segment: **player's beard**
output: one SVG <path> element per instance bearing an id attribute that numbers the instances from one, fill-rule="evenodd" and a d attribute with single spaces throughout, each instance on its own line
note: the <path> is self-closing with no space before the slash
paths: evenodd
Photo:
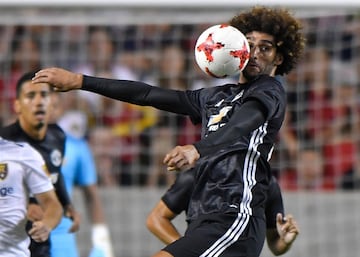
<path id="1" fill-rule="evenodd" d="M 36 126 L 35 124 L 35 129 L 38 130 L 42 129 L 45 125 L 46 124 L 42 121 L 40 121 Z"/>
<path id="2" fill-rule="evenodd" d="M 260 75 L 258 74 L 250 74 L 250 73 L 246 71 L 246 69 L 242 72 L 243 74 L 243 75 L 247 81 L 251 81 L 255 79 Z"/>

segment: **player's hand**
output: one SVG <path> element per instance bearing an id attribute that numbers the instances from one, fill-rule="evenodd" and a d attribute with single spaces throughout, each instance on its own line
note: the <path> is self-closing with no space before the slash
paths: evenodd
<path id="1" fill-rule="evenodd" d="M 64 69 L 53 67 L 55 68 L 49 68 L 43 69 L 37 72 L 32 80 L 33 83 L 47 83 L 51 85 L 54 89 L 56 91 L 67 91 L 75 89 L 80 89 L 82 85 L 83 75 L 81 74 L 74 73 Z"/>
<path id="2" fill-rule="evenodd" d="M 276 219 L 276 224 L 278 233 L 281 239 L 287 244 L 291 244 L 296 238 L 299 233 L 299 229 L 297 224 L 292 215 L 286 215 L 284 218 L 281 213 L 278 213 Z"/>
<path id="3" fill-rule="evenodd" d="M 186 145 L 182 146 L 177 146 L 167 153 L 163 161 L 163 163 L 167 165 L 167 169 L 170 171 L 188 169 L 194 166 L 196 161 L 200 158 L 200 155 L 194 145 Z"/>
<path id="4" fill-rule="evenodd" d="M 80 229 L 81 217 L 79 213 L 71 206 L 68 206 L 64 215 L 72 220 L 72 225 L 69 230 L 70 234 L 71 233 L 77 232 Z"/>
<path id="5" fill-rule="evenodd" d="M 40 205 L 33 203 L 29 203 L 27 210 L 27 216 L 30 221 L 38 221 L 43 219 L 44 213 Z"/>
<path id="6" fill-rule="evenodd" d="M 47 240 L 51 231 L 51 229 L 45 225 L 42 221 L 35 221 L 34 223 L 33 221 L 32 227 L 28 232 L 30 236 L 34 241 L 39 242 L 43 242 Z"/>

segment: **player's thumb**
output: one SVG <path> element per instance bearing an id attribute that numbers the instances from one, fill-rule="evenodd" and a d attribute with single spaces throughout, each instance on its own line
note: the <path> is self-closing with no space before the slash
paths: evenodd
<path id="1" fill-rule="evenodd" d="M 283 222 L 284 217 L 283 217 L 282 213 L 277 213 L 276 218 L 277 223 L 282 224 L 280 223 L 284 223 Z"/>

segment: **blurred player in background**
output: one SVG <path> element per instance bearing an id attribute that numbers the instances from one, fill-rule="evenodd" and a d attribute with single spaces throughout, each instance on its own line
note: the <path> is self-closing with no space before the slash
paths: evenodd
<path id="1" fill-rule="evenodd" d="M 51 176 L 52 181 L 56 190 L 55 191 L 64 209 L 64 214 L 72 220 L 71 232 L 75 232 L 79 229 L 80 221 L 80 216 L 75 210 L 71 202 L 64 183 L 64 179 L 61 171 L 61 167 L 63 159 L 65 143 L 65 135 L 62 129 L 58 126 L 54 124 L 49 124 L 51 112 L 51 99 L 52 89 L 48 84 L 44 83 L 36 85 L 31 82 L 31 78 L 35 75 L 32 71 L 23 75 L 19 80 L 16 87 L 16 98 L 14 102 L 14 108 L 17 115 L 17 120 L 13 123 L 0 129 L 0 137 L 18 142 L 27 142 L 41 154 L 45 161 Z M 33 257 L 50 257 L 50 241 L 49 239 L 44 242 L 36 242 L 31 239 L 30 250 Z M 34 198 L 30 198 L 30 203 L 28 209 L 28 219 L 29 217 L 28 227 L 31 227 L 31 223 L 42 218 L 43 212 Z"/>
<path id="2" fill-rule="evenodd" d="M 30 243 L 29 235 L 35 242 L 42 242 L 48 239 L 50 232 L 60 221 L 62 214 L 62 208 L 55 193 L 44 161 L 40 154 L 26 143 L 17 143 L 0 138 L 0 242 L 0 256 L 7 257 L 30 257 L 29 245 Z M 28 234 L 26 232 L 26 225 L 27 219 L 26 214 L 29 195 L 35 197 L 42 209 L 43 213 L 42 218 L 33 222 Z"/>
<path id="3" fill-rule="evenodd" d="M 240 75 L 238 83 L 191 91 L 172 90 L 149 85 L 139 81 L 116 80 L 93 77 L 70 72 L 59 68 L 50 68 L 39 71 L 33 79 L 33 83 L 50 83 L 56 90 L 65 91 L 75 89 L 80 89 L 104 95 L 118 100 L 140 105 L 147 105 L 163 110 L 189 116 L 195 124 L 202 123 L 202 139 L 192 144 L 176 147 L 168 152 L 164 159 L 164 164 L 171 170 L 180 170 L 191 167 L 196 179 L 187 214 L 188 226 L 184 236 L 159 251 L 153 257 L 244 256 L 256 257 L 260 255 L 266 237 L 265 204 L 272 171 L 269 162 L 277 136 L 283 122 L 286 108 L 286 93 L 282 85 L 274 76 L 286 74 L 294 68 L 303 51 L 304 38 L 301 32 L 302 26 L 287 10 L 262 7 L 255 7 L 234 17 L 229 23 L 245 34 L 250 46 L 250 60 Z"/>
<path id="4" fill-rule="evenodd" d="M 84 119 L 68 119 L 59 123 L 60 127 L 65 131 L 66 139 L 64 161 L 61 170 L 63 174 L 66 188 L 71 197 L 73 193 L 74 186 L 80 186 L 83 192 L 83 197 L 88 217 L 92 224 L 92 233 L 91 237 L 93 248 L 90 253 L 90 257 L 114 257 L 109 230 L 106 224 L 102 205 L 97 186 L 97 175 L 93 156 L 90 148 L 84 137 L 84 134 L 79 131 L 79 128 L 85 128 L 84 124 L 78 124 Z M 61 222 L 51 234 L 51 257 L 63 257 L 66 251 L 66 257 L 80 257 L 75 234 L 69 233 L 72 221 L 67 217 L 63 217 Z M 61 95 L 54 93 L 52 99 L 53 109 L 52 118 L 54 122 L 58 121 L 63 115 L 63 108 L 61 99 Z"/>
<path id="5" fill-rule="evenodd" d="M 181 213 L 187 210 L 192 190 L 194 186 L 194 173 L 190 170 L 179 174 L 175 182 L 166 192 L 148 215 L 146 223 L 149 230 L 163 242 L 167 245 L 179 239 L 181 235 L 171 221 Z M 280 188 L 275 177 L 272 177 L 270 183 L 268 197 L 265 210 L 267 230 L 266 235 L 267 242 L 270 249 L 274 255 L 280 255 L 287 252 L 296 238 L 299 231 L 296 221 L 293 219 L 292 215 L 287 215 L 284 218 L 284 209 L 282 196 Z"/>

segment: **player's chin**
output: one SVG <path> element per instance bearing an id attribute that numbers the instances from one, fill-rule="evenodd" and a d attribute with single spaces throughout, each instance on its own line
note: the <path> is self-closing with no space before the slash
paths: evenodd
<path id="1" fill-rule="evenodd" d="M 35 126 L 36 129 L 40 129 L 44 127 L 46 123 L 45 124 L 45 120 L 37 120 L 37 122 Z"/>
<path id="2" fill-rule="evenodd" d="M 260 75 L 260 71 L 258 67 L 256 66 L 247 66 L 245 70 L 243 72 L 244 77 L 248 80 L 250 80 L 254 79 Z"/>

